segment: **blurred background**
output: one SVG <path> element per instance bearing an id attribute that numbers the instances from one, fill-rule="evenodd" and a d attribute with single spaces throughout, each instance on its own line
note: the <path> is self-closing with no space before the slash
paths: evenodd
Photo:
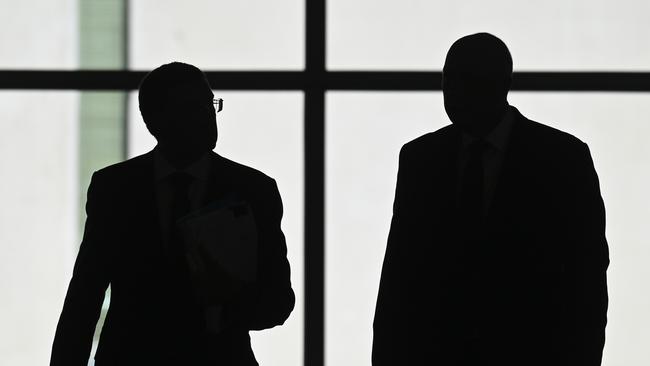
<path id="1" fill-rule="evenodd" d="M 261 90 L 219 90 L 218 80 L 211 85 L 226 104 L 218 116 L 219 138 L 216 151 L 234 160 L 259 169 L 276 178 L 284 203 L 283 229 L 286 235 L 294 289 L 297 296 L 296 310 L 284 326 L 252 334 L 254 351 L 261 365 L 370 365 L 372 321 L 392 207 L 399 148 L 407 141 L 448 124 L 437 84 L 429 90 L 374 88 L 360 84 L 347 90 L 323 89 L 324 108 L 314 121 L 306 111 L 311 86 L 293 89 L 277 85 Z M 150 150 L 156 144 L 141 122 L 134 88 L 106 90 L 20 86 L 20 81 L 9 89 L 0 82 L 0 365 L 47 365 L 51 344 L 82 233 L 86 191 L 92 171 Z M 310 39 L 305 0 L 188 0 L 183 2 L 168 0 L 0 0 L 0 70 L 4 74 L 43 70 L 78 72 L 84 70 L 146 71 L 173 60 L 191 63 L 206 71 L 243 72 L 305 72 Z M 326 20 L 324 69 L 335 72 L 347 71 L 440 72 L 449 46 L 461 36 L 485 30 L 503 39 L 512 51 L 515 71 L 558 72 L 650 72 L 650 2 L 642 0 L 451 1 L 417 0 L 328 0 L 315 14 Z M 603 365 L 610 366 L 640 366 L 650 364 L 650 290 L 650 250 L 647 225 L 650 211 L 649 85 L 645 92 L 625 91 L 512 91 L 509 101 L 528 117 L 577 135 L 591 147 L 607 211 L 611 264 L 609 271 L 610 311 Z M 305 216 L 314 207 L 325 216 L 318 224 L 324 232 L 324 243 L 305 242 Z M 320 282 L 317 275 L 306 283 L 305 245 L 323 249 L 323 255 L 306 262 L 324 263 Z M 306 194 L 306 177 L 314 160 L 324 172 L 322 195 Z M 307 311 L 315 322 L 305 320 L 305 287 L 324 294 L 323 309 L 309 304 Z M 304 158 L 314 142 L 322 141 L 322 161 Z M 305 133 L 312 122 L 321 136 Z"/>

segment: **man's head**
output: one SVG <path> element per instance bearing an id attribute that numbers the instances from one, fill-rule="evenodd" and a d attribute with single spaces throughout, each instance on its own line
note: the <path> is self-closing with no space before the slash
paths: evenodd
<path id="1" fill-rule="evenodd" d="M 498 38 L 488 33 L 478 33 L 463 37 L 454 42 L 447 54 L 443 72 L 443 79 L 442 86 L 446 111 L 451 121 L 463 131 L 475 137 L 482 137 L 488 134 L 499 122 L 503 117 L 507 109 L 507 95 L 510 88 L 512 76 L 512 59 L 506 44 Z"/>
<path id="2" fill-rule="evenodd" d="M 204 73 L 193 65 L 177 62 L 173 62 L 161 66 L 148 73 L 142 81 L 139 88 L 139 107 L 144 121 L 148 129 L 157 140 L 160 148 L 168 158 L 184 163 L 192 162 L 215 147 L 217 139 L 216 114 L 213 104 L 214 95 Z"/>

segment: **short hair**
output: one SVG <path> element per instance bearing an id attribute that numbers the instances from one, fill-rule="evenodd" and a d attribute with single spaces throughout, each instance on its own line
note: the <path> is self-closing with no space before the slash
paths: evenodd
<path id="1" fill-rule="evenodd" d="M 209 86 L 206 75 L 200 69 L 192 65 L 180 62 L 173 62 L 159 66 L 147 74 L 140 83 L 138 96 L 139 108 L 146 126 L 151 133 L 156 137 L 156 129 L 155 125 L 160 107 L 167 102 L 168 91 L 184 83 L 195 81 L 200 82 L 204 82 Z"/>
<path id="2" fill-rule="evenodd" d="M 488 33 L 477 33 L 462 37 L 453 43 L 448 52 L 445 63 L 444 70 L 451 70 L 455 69 L 468 70 L 470 69 L 486 75 L 488 74 L 497 78 L 505 79 L 509 80 L 512 76 L 513 68 L 513 61 L 509 50 L 505 43 L 497 37 Z"/>

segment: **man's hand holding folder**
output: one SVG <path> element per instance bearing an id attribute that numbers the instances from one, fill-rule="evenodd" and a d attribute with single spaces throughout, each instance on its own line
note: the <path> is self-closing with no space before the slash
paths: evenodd
<path id="1" fill-rule="evenodd" d="M 222 306 L 235 301 L 241 296 L 247 284 L 255 282 L 257 278 L 257 230 L 250 207 L 244 202 L 233 199 L 226 199 L 211 204 L 182 218 L 178 224 L 181 230 L 185 247 L 185 254 L 197 301 L 206 307 L 206 321 L 208 329 L 217 332 L 223 328 L 225 322 L 222 318 Z"/>

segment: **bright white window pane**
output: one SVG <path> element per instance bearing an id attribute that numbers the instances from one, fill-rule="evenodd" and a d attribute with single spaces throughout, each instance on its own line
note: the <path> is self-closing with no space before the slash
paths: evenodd
<path id="1" fill-rule="evenodd" d="M 608 313 L 609 319 L 603 365 L 614 366 L 638 366 L 650 364 L 650 353 L 647 348 L 650 338 L 647 332 L 650 327 L 650 292 L 647 287 L 650 276 L 650 248 L 647 244 L 650 208 L 650 145 L 647 141 L 650 134 L 650 125 L 647 120 L 650 113 L 650 96 L 643 93 L 519 93 L 512 93 L 510 99 L 527 117 L 566 131 L 579 137 L 589 145 L 599 177 L 607 216 L 607 236 L 609 244 L 611 265 L 608 272 L 610 304 Z"/>
<path id="2" fill-rule="evenodd" d="M 0 292 L 2 296 L 0 303 L 0 365 L 48 365 L 53 338 L 78 246 L 78 203 L 77 146 L 78 92 L 1 91 L 0 99 L 0 169 L 3 173 L 0 188 L 0 247 Z"/>
<path id="3" fill-rule="evenodd" d="M 436 70 L 442 68 L 447 50 L 455 40 L 464 35 L 485 31 L 495 34 L 504 40 L 512 52 L 516 70 L 648 70 L 650 66 L 650 23 L 646 20 L 650 10 L 650 2 L 643 0 L 571 0 L 524 1 L 506 0 L 429 1 L 425 0 L 403 0 L 398 2 L 389 0 L 329 0 L 327 11 L 327 64 L 329 69 L 371 69 Z"/>
<path id="4" fill-rule="evenodd" d="M 304 65 L 304 0 L 236 0 L 197 0 L 190 3 L 172 0 L 139 0 L 130 2 L 130 67 L 134 69 L 150 69 L 161 64 L 176 61 L 188 62 L 204 69 L 302 69 Z"/>
<path id="5" fill-rule="evenodd" d="M 215 95 L 224 99 L 224 110 L 217 115 L 219 136 L 215 151 L 227 158 L 260 170 L 276 180 L 283 201 L 284 211 L 282 226 L 287 241 L 288 257 L 291 267 L 291 279 L 296 298 L 295 308 L 287 322 L 282 326 L 259 332 L 251 332 L 254 353 L 260 364 L 272 366 L 301 366 L 303 354 L 303 308 L 304 304 L 303 259 L 303 181 L 303 92 L 228 92 L 214 91 Z M 147 132 L 138 110 L 137 97 L 135 93 L 131 95 L 129 126 L 129 155 L 133 156 L 145 153 L 155 146 L 155 139 Z"/>
<path id="6" fill-rule="evenodd" d="M 76 0 L 23 0 L 19 1 L 5 0 L 0 0 L 0 68 L 11 69 L 69 69 L 76 68 L 78 64 L 77 45 L 77 21 L 78 13 Z"/>
<path id="7" fill-rule="evenodd" d="M 331 93 L 327 100 L 327 161 L 326 292 L 326 361 L 328 365 L 350 365 L 369 364 L 372 336 L 372 322 L 381 268 L 390 222 L 399 148 L 405 142 L 427 131 L 432 131 L 449 123 L 445 114 L 440 93 Z M 627 93 L 511 93 L 510 101 L 526 116 L 574 134 L 589 144 L 599 176 L 607 213 L 607 232 L 612 263 L 608 272 L 610 301 L 609 320 L 603 364 L 612 366 L 647 365 L 650 361 L 647 345 L 650 339 L 645 330 L 650 329 L 650 294 L 647 290 L 647 280 L 650 276 L 650 250 L 647 245 L 647 219 L 650 215 L 650 147 L 647 143 L 650 126 L 645 120 L 650 111 L 647 95 Z"/>
<path id="8" fill-rule="evenodd" d="M 327 366 L 370 365 L 372 325 L 381 269 L 392 212 L 392 206 L 397 173 L 399 150 L 403 144 L 416 137 L 446 124 L 439 92 L 411 92 L 405 93 L 383 92 L 364 93 L 354 92 L 329 92 L 326 101 L 326 249 L 325 358 Z"/>

